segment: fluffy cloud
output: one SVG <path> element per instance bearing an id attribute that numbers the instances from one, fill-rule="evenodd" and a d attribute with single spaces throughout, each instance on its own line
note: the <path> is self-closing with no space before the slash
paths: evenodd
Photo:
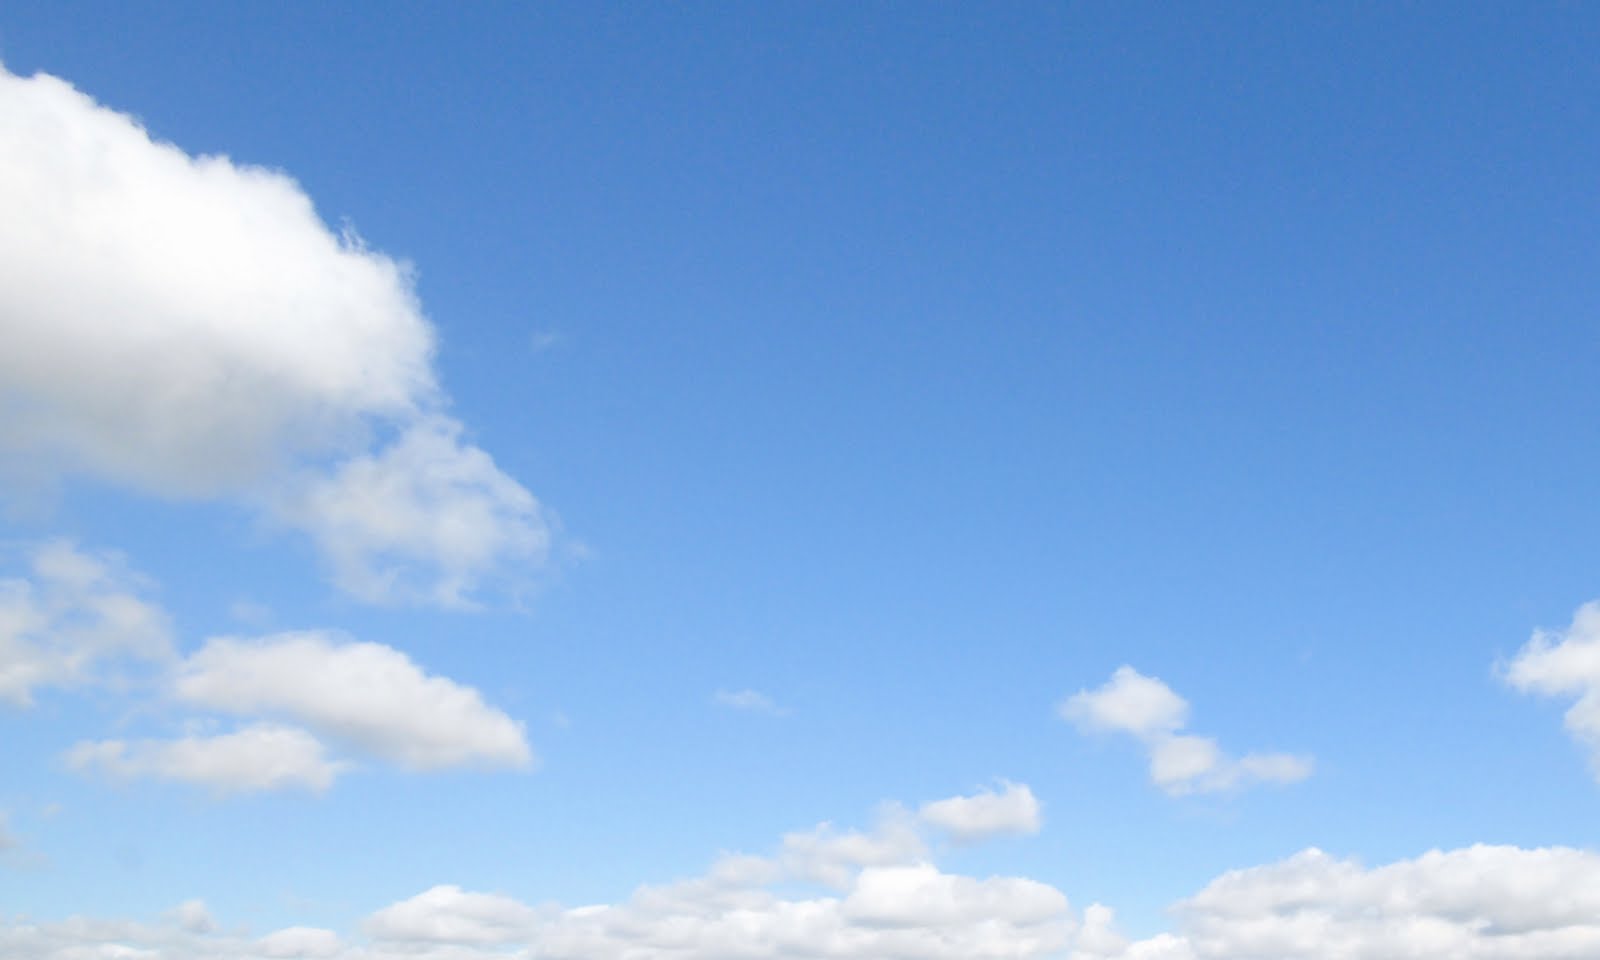
<path id="1" fill-rule="evenodd" d="M 1096 903 L 1077 914 L 1061 891 L 1036 879 L 1007 876 L 977 877 L 943 871 L 922 853 L 903 849 L 900 863 L 865 852 L 897 846 L 879 833 L 901 829 L 911 818 L 885 816 L 868 836 L 880 842 L 853 846 L 859 856 L 838 858 L 846 873 L 836 890 L 807 890 L 808 878 L 785 863 L 785 856 L 722 856 L 704 875 L 673 883 L 643 886 L 623 902 L 572 907 L 529 905 L 511 896 L 439 886 L 376 911 L 364 922 L 368 943 L 354 943 L 329 930 L 294 926 L 253 940 L 225 932 L 196 901 L 169 913 L 163 926 L 77 918 L 59 923 L 0 922 L 0 960 L 75 960 L 82 957 L 160 956 L 169 960 L 257 960 L 269 957 L 319 957 L 334 960 L 484 960 L 514 956 L 528 960 L 683 960 L 690 957 L 753 960 L 1046 960 L 1415 960 L 1422 957 L 1462 957 L 1477 960 L 1588 960 L 1600 954 L 1600 854 L 1574 849 L 1471 846 L 1371 868 L 1312 849 L 1276 863 L 1225 873 L 1171 909 L 1177 929 L 1135 942 L 1118 932 L 1112 910 Z M 827 825 L 795 836 L 836 835 Z"/>
<path id="2" fill-rule="evenodd" d="M 298 184 L 282 173 L 234 163 L 225 157 L 192 157 L 49 75 L 21 78 L 0 70 L 0 278 L 0 468 L 15 478 L 45 483 L 62 474 L 81 474 L 168 497 L 229 497 L 261 506 L 272 518 L 307 531 L 331 564 L 338 584 L 363 599 L 464 603 L 476 587 L 513 564 L 538 562 L 549 539 L 549 526 L 536 500 L 482 451 L 461 441 L 461 425 L 440 413 L 446 402 L 432 371 L 434 332 L 420 310 L 407 269 L 346 233 L 329 231 Z M 380 435 L 394 438 L 385 449 L 370 449 Z"/>
<path id="3" fill-rule="evenodd" d="M 255 640 L 215 638 L 181 664 L 173 684 L 174 696 L 183 703 L 246 716 L 267 716 L 295 721 L 322 735 L 416 771 L 465 766 L 528 768 L 534 760 L 521 726 L 505 714 L 487 705 L 477 690 L 438 676 L 427 675 L 400 651 L 378 644 L 343 640 L 324 632 L 283 633 Z"/>
<path id="4" fill-rule="evenodd" d="M 1568 628 L 1563 632 L 1538 631 L 1503 670 L 1505 681 L 1520 691 L 1551 697 L 1570 697 L 1575 701 L 1565 714 L 1564 722 L 1568 732 L 1591 752 L 1591 762 L 1596 778 L 1600 780 L 1600 602 L 1591 602 L 1579 608 Z"/>
<path id="5" fill-rule="evenodd" d="M 996 836 L 1034 834 L 1040 830 L 1040 805 L 1028 785 L 1002 781 L 1000 793 L 989 788 L 969 796 L 958 796 L 925 804 L 918 813 L 923 821 L 944 831 L 958 842 L 974 842 Z"/>
<path id="6" fill-rule="evenodd" d="M 1424 957 L 1470 957 L 1476 960 L 1575 960 L 1600 956 L 1600 855 L 1566 848 L 1530 849 L 1483 845 L 1445 852 L 1434 851 L 1417 858 L 1372 869 L 1311 849 L 1280 863 L 1227 873 L 1176 908 L 1185 939 L 1194 956 L 1203 960 L 1320 960 L 1345 957 L 1378 960 Z"/>
<path id="7" fill-rule="evenodd" d="M 90 552 L 64 542 L 50 542 L 29 552 L 30 578 L 0 581 L 0 698 L 25 706 L 38 686 L 84 681 L 102 664 L 155 660 L 164 695 L 175 704 L 240 717 L 244 727 L 222 734 L 192 732 L 175 739 L 81 741 L 65 755 L 69 768 L 123 779 L 154 778 L 202 784 L 224 792 L 294 788 L 324 790 L 350 763 L 329 757 L 324 739 L 356 756 L 377 758 L 416 772 L 462 766 L 528 769 L 535 762 L 521 725 L 487 703 L 476 689 L 424 672 L 400 650 L 323 631 L 288 632 L 253 639 L 213 638 L 184 660 L 174 656 L 166 612 L 140 595 L 148 586 L 111 554 Z"/>
<path id="8" fill-rule="evenodd" d="M 365 928 L 375 939 L 417 943 L 499 944 L 528 939 L 533 935 L 539 915 L 536 910 L 512 898 L 496 894 L 466 892 L 454 885 L 441 885 L 376 912 L 365 923 Z"/>
<path id="9" fill-rule="evenodd" d="M 1130 735 L 1142 742 L 1148 752 L 1151 780 L 1171 795 L 1224 791 L 1256 782 L 1289 783 L 1305 779 L 1313 770 L 1310 758 L 1286 754 L 1249 754 L 1237 760 L 1226 755 L 1213 738 L 1182 733 L 1188 722 L 1189 704 L 1158 678 L 1145 676 L 1127 665 L 1118 668 L 1104 686 L 1071 696 L 1060 705 L 1059 714 L 1085 732 L 1116 732 Z"/>
<path id="10" fill-rule="evenodd" d="M 805 880 L 844 889 L 863 868 L 914 864 L 927 856 L 927 845 L 917 830 L 915 820 L 899 805 L 887 805 L 880 813 L 876 827 L 870 832 L 840 831 L 830 823 L 823 823 L 809 831 L 791 833 L 784 836 L 777 862 L 786 874 Z"/>
<path id="11" fill-rule="evenodd" d="M 145 598 L 148 587 L 141 579 L 127 570 L 116 555 L 86 551 L 62 540 L 39 545 L 29 552 L 30 577 L 0 580 L 0 700 L 19 706 L 29 706 L 36 687 L 74 683 L 89 679 L 97 665 L 116 658 L 160 660 L 171 655 L 170 627 L 165 612 Z"/>
<path id="12" fill-rule="evenodd" d="M 302 729 L 261 722 L 232 733 L 213 736 L 189 736 L 173 740 L 113 740 L 80 742 L 66 754 L 66 763 L 74 770 L 103 773 L 118 779 L 153 778 L 205 785 L 223 793 L 281 789 L 291 787 L 321 790 L 330 786 L 341 766 L 327 759 L 322 744 Z"/>

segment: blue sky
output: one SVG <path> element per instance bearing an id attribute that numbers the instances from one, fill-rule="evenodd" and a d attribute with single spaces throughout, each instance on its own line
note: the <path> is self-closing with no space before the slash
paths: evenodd
<path id="1" fill-rule="evenodd" d="M 1600 954 L 1600 900 L 1556 908 L 1548 891 L 1600 890 L 1600 626 L 1593 446 L 1600 230 L 1600 12 L 1578 5 L 583 5 L 21 4 L 0 11 L 0 854 L 0 957 L 113 956 L 120 947 L 175 957 L 928 957 L 1212 958 L 1443 955 L 1586 958 Z M 1291 875 L 1318 892 L 1306 902 L 1273 900 Z"/>

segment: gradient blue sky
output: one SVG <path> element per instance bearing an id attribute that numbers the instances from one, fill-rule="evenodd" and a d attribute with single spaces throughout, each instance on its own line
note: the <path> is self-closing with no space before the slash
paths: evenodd
<path id="1" fill-rule="evenodd" d="M 1375 865 L 1471 846 L 1600 848 L 1596 769 L 1561 714 L 1600 674 L 1567 676 L 1568 697 L 1527 696 L 1505 675 L 1535 628 L 1561 631 L 1600 590 L 1596 364 L 1600 357 L 1600 8 L 1578 4 L 391 4 L 10 3 L 0 13 L 0 63 L 18 79 L 47 72 L 191 155 L 216 154 L 292 176 L 332 231 L 350 224 L 371 249 L 411 264 L 450 418 L 539 504 L 553 542 L 545 555 L 502 558 L 466 610 L 342 590 L 312 540 L 243 497 L 147 490 L 112 471 L 68 467 L 26 483 L 38 451 L 8 444 L 5 576 L 26 581 L 29 550 L 60 539 L 121 554 L 169 616 L 179 657 L 216 637 L 319 627 L 390 647 L 523 725 L 535 768 L 413 772 L 367 758 L 326 789 L 233 790 L 77 769 L 63 758 L 81 741 L 167 737 L 195 727 L 151 679 L 41 687 L 28 707 L 0 703 L 1 916 L 150 919 L 197 897 L 225 928 L 325 927 L 358 944 L 363 916 L 441 883 L 567 906 L 624 901 L 637 885 L 697 875 L 722 851 L 769 853 L 782 835 L 825 821 L 868 830 L 876 809 L 1026 784 L 1043 808 L 1038 830 L 973 846 L 931 840 L 950 873 L 1025 877 L 1112 907 L 1129 938 L 1185 931 L 1166 909 L 1229 870 L 1280 861 L 1310 846 Z M 1235 757 L 1264 751 L 1309 758 L 1309 777 L 1176 794 L 1151 783 L 1137 738 L 1087 729 L 1059 708 L 1127 664 L 1189 702 L 1190 727 Z M 44 322 L 0 300 L 0 332 Z M 3 382 L 0 415 L 42 401 Z M 774 711 L 718 702 L 737 691 L 759 691 Z M 11 220 L 19 249 L 37 227 Z"/>

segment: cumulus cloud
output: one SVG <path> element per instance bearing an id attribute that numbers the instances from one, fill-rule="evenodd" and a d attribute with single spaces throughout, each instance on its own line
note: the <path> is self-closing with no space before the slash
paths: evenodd
<path id="1" fill-rule="evenodd" d="M 780 705 L 767 695 L 752 689 L 742 689 L 737 691 L 719 690 L 713 695 L 713 701 L 721 706 L 736 710 L 768 714 L 774 716 L 787 715 L 788 710 Z"/>
<path id="2" fill-rule="evenodd" d="M 1041 828 L 1040 805 L 1028 785 L 1002 780 L 999 791 L 985 789 L 973 795 L 953 797 L 929 803 L 920 808 L 919 815 L 923 821 L 943 831 L 959 843 L 971 843 L 997 836 L 1036 834 Z"/>
<path id="3" fill-rule="evenodd" d="M 292 720 L 317 733 L 414 771 L 461 766 L 528 768 L 534 759 L 520 724 L 486 704 L 477 690 L 424 672 L 402 652 L 380 644 L 352 641 L 327 632 L 308 631 L 278 634 L 254 640 L 213 638 L 180 665 L 173 683 L 173 694 L 178 701 L 227 713 Z"/>
<path id="4" fill-rule="evenodd" d="M 900 805 L 887 805 L 880 811 L 877 824 L 871 831 L 838 830 L 832 823 L 823 823 L 808 831 L 790 833 L 784 836 L 777 863 L 787 875 L 836 888 L 844 888 L 864 868 L 914 864 L 927 857 L 927 845 L 917 830 L 916 820 Z"/>
<path id="5" fill-rule="evenodd" d="M 164 612 L 147 598 L 148 583 L 128 570 L 116 554 L 84 550 L 67 541 L 52 541 L 32 548 L 28 554 L 29 577 L 0 580 L 0 701 L 27 707 L 40 686 L 75 684 L 91 678 L 96 667 L 110 660 L 125 657 L 159 661 L 171 655 L 170 624 Z"/>
<path id="6" fill-rule="evenodd" d="M 1311 849 L 1276 864 L 1226 873 L 1176 909 L 1184 937 L 1196 958 L 1242 960 L 1319 960 L 1330 957 L 1394 960 L 1419 957 L 1467 957 L 1492 960 L 1573 960 L 1600 955 L 1600 855 L 1567 848 L 1528 849 L 1479 845 L 1451 851 L 1433 851 L 1420 857 L 1372 869 Z"/>
<path id="7" fill-rule="evenodd" d="M 320 791 L 330 786 L 341 767 L 327 758 L 321 743 L 303 730 L 278 724 L 258 723 L 232 733 L 210 736 L 188 736 L 172 740 L 111 740 L 78 742 L 66 755 L 67 766 L 77 771 L 101 773 L 119 779 L 152 778 L 206 785 L 221 793 L 298 788 Z"/>
<path id="8" fill-rule="evenodd" d="M 461 441 L 462 425 L 441 413 L 447 401 L 432 372 L 435 333 L 423 314 L 405 266 L 326 226 L 299 185 L 284 174 L 215 157 L 193 157 L 52 76 L 17 77 L 0 71 L 0 277 L 0 471 L 39 484 L 74 473 L 168 497 L 223 497 L 257 505 L 275 520 L 306 531 L 328 559 L 338 585 L 366 600 L 464 604 L 477 587 L 516 565 L 537 564 L 551 530 L 539 503 L 480 449 Z"/>
<path id="9" fill-rule="evenodd" d="M 363 927 L 377 940 L 417 943 L 497 944 L 529 939 L 535 931 L 539 913 L 533 908 L 505 895 L 469 892 L 453 885 L 441 885 L 378 911 L 369 917 Z"/>
<path id="10" fill-rule="evenodd" d="M 440 885 L 369 914 L 361 943 L 322 928 L 292 927 L 252 940 L 224 931 L 195 900 L 153 925 L 78 917 L 58 923 L 0 922 L 0 960 L 75 960 L 82 957 L 160 956 L 168 960 L 260 960 L 271 957 L 317 957 L 335 960 L 485 960 L 513 956 L 535 960 L 673 960 L 738 957 L 742 960 L 1262 960 L 1416 960 L 1421 957 L 1464 957 L 1476 960 L 1590 960 L 1600 954 L 1600 853 L 1573 849 L 1475 845 L 1371 868 L 1311 848 L 1279 862 L 1224 873 L 1170 910 L 1175 929 L 1137 941 L 1120 933 L 1112 909 L 1095 903 L 1077 913 L 1061 891 L 1041 880 L 1018 876 L 974 876 L 942 870 L 922 849 L 901 848 L 885 835 L 916 821 L 894 806 L 865 834 L 839 834 L 827 825 L 789 836 L 850 836 L 874 840 L 842 845 L 852 851 L 835 859 L 845 873 L 826 889 L 814 889 L 802 863 L 787 859 L 788 838 L 773 856 L 724 855 L 699 877 L 643 886 L 619 902 L 577 906 L 531 905 L 512 896 Z"/>
<path id="11" fill-rule="evenodd" d="M 1068 698 L 1058 707 L 1061 716 L 1085 732 L 1110 732 L 1128 734 L 1140 741 L 1148 752 L 1151 780 L 1171 795 L 1225 791 L 1254 783 L 1290 783 L 1305 779 L 1313 770 L 1311 758 L 1281 753 L 1254 753 L 1235 759 L 1225 754 L 1214 739 L 1182 732 L 1189 720 L 1189 703 L 1161 681 L 1125 665 L 1117 669 L 1108 682 L 1095 690 L 1084 690 Z"/>
<path id="12" fill-rule="evenodd" d="M 1590 602 L 1579 608 L 1565 631 L 1537 631 L 1502 671 L 1505 681 L 1519 691 L 1550 697 L 1572 698 L 1574 702 L 1565 714 L 1564 723 L 1570 735 L 1589 750 L 1591 763 L 1596 778 L 1600 780 L 1600 602 Z"/>

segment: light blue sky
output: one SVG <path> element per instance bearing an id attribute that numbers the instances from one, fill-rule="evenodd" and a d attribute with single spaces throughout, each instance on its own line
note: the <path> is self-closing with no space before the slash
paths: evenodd
<path id="1" fill-rule="evenodd" d="M 40 544 L 122 558 L 114 589 L 165 613 L 169 653 L 106 655 L 94 675 L 37 683 L 28 706 L 0 698 L 0 958 L 29 954 L 14 917 L 148 920 L 200 898 L 224 934 L 253 939 L 293 925 L 336 930 L 345 950 L 385 949 L 376 911 L 445 883 L 534 905 L 623 904 L 636 887 L 699 875 L 724 851 L 766 855 L 819 822 L 870 831 L 880 810 L 1025 785 L 1042 809 L 985 844 L 960 844 L 925 819 L 929 857 L 951 876 L 1025 878 L 1114 910 L 1127 937 L 1180 936 L 1139 956 L 1221 956 L 1175 905 L 1229 870 L 1279 862 L 1311 846 L 1374 866 L 1479 844 L 1564 848 L 1600 879 L 1600 788 L 1571 703 L 1600 692 L 1600 633 L 1562 633 L 1569 660 L 1514 659 L 1536 629 L 1560 631 L 1597 595 L 1600 251 L 1600 11 L 1580 5 L 705 4 L 270 5 L 20 3 L 0 11 L 0 176 L 17 211 L 0 215 L 0 367 L 1 576 L 41 594 Z M 255 709 L 187 689 L 210 639 L 324 630 L 320 657 L 364 641 L 477 699 L 471 723 L 517 723 L 534 764 L 483 740 L 429 769 L 395 757 L 407 732 L 276 686 Z M 290 724 L 354 766 L 324 788 L 243 789 L 86 761 L 78 745 L 223 735 L 258 721 Z M 197 226 L 290 181 L 248 172 L 202 189 L 204 164 L 81 166 L 46 203 L 76 122 L 138 136 L 178 148 L 291 177 L 333 234 L 351 228 L 366 246 L 322 247 L 306 222 L 239 220 L 285 241 L 240 258 Z M 1153 783 L 1145 759 L 1176 734 L 1158 720 L 1098 723 L 1062 705 L 1128 665 L 1189 704 L 1185 733 L 1213 738 L 1229 758 L 1281 753 L 1304 765 L 1291 775 Z M 365 462 L 411 478 L 459 468 L 471 478 L 372 521 L 347 465 Z M 61 627 L 0 627 L 0 674 L 48 644 L 87 644 Z M 495 533 L 429 523 L 464 503 L 491 510 Z M 144 407 L 142 399 L 187 376 L 202 400 Z M 383 723 L 449 726 L 401 695 Z M 530 933 L 478 948 L 570 957 Z M 1079 939 L 1016 955 L 1122 956 Z M 163 948 L 173 957 L 228 955 L 202 938 Z M 35 73 L 56 76 L 89 99 L 39 93 Z M 401 587 L 374 583 L 400 555 Z"/>

